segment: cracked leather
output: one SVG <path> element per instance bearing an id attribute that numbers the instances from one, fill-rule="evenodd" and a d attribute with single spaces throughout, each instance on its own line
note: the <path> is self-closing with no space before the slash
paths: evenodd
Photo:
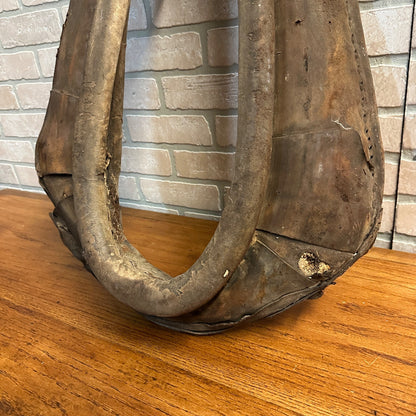
<path id="1" fill-rule="evenodd" d="M 315 298 L 373 245 L 380 224 L 383 187 L 383 151 L 380 138 L 374 92 L 357 0 L 239 0 L 239 134 L 236 156 L 236 171 L 226 206 L 217 231 L 199 260 L 183 275 L 172 278 L 150 265 L 127 241 L 122 230 L 117 190 L 121 156 L 125 42 L 129 1 L 71 0 L 58 54 L 51 96 L 44 124 L 36 147 L 36 167 L 42 185 L 55 206 L 52 217 L 65 244 L 112 294 L 158 324 L 188 333 L 205 334 L 218 332 L 242 323 L 274 315 L 306 299 Z"/>

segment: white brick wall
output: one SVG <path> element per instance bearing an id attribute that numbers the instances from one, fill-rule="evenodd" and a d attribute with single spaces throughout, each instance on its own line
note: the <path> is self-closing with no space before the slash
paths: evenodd
<path id="1" fill-rule="evenodd" d="M 19 7 L 18 1 L 16 0 L 1 0 L 0 3 L 0 12 L 15 10 L 17 10 Z"/>
<path id="2" fill-rule="evenodd" d="M 48 9 L 35 12 L 20 14 L 14 16 L 1 18 L 0 21 L 0 35 L 1 43 L 3 48 L 12 48 L 20 46 L 24 46 L 55 42 L 59 41 L 61 29 L 60 18 L 57 10 L 53 9 Z"/>
<path id="3" fill-rule="evenodd" d="M 158 28 L 162 28 L 207 22 L 227 20 L 238 18 L 238 0 L 150 0 L 151 13 L 153 24 Z"/>
<path id="4" fill-rule="evenodd" d="M 377 1 L 362 2 L 362 18 L 373 74 L 380 117 L 380 124 L 386 155 L 386 173 L 384 207 L 384 215 L 379 237 L 376 244 L 383 247 L 391 247 L 400 250 L 416 252 L 416 234 L 414 230 L 416 222 L 416 178 L 414 173 L 416 169 L 416 131 L 414 122 L 416 110 L 416 93 L 413 101 L 413 91 L 416 91 L 416 68 L 412 71 L 413 64 L 416 60 L 415 50 L 412 51 L 412 59 L 410 63 L 410 75 L 407 71 L 410 44 L 413 1 L 401 1 L 387 0 L 383 2 Z M 416 33 L 413 33 L 413 49 L 415 46 Z M 407 91 L 407 107 L 404 106 Z"/>
<path id="5" fill-rule="evenodd" d="M 134 142 L 164 143 L 176 145 L 185 144 L 200 146 L 209 146 L 213 144 L 212 136 L 209 124 L 206 118 L 201 115 L 164 115 L 160 116 L 150 115 L 127 115 L 127 125 L 131 140 Z"/>
<path id="6" fill-rule="evenodd" d="M 120 193 L 123 204 L 140 208 L 208 218 L 218 218 L 232 175 L 237 134 L 238 15 L 237 0 L 132 0 L 127 46 L 124 139 Z M 0 188 L 9 187 L 40 191 L 33 165 L 35 141 L 42 123 L 51 85 L 60 32 L 70 0 L 0 0 Z M 362 17 L 375 83 L 382 134 L 386 152 L 386 186 L 384 202 L 384 219 L 377 245 L 389 246 L 395 225 L 394 248 L 416 252 L 416 183 L 416 52 L 412 59 L 407 98 L 408 108 L 405 116 L 404 107 L 413 0 L 361 0 Z"/>
<path id="7" fill-rule="evenodd" d="M 149 78 L 127 78 L 125 82 L 124 108 L 127 110 L 157 110 L 161 108 L 160 94 L 156 80 Z"/>
<path id="8" fill-rule="evenodd" d="M 1 52 L 0 59 L 0 81 L 5 81 L 27 79 L 38 79 L 40 75 L 39 71 L 36 64 L 35 58 L 35 54 L 31 51 L 25 51 L 8 54 Z"/>
<path id="9" fill-rule="evenodd" d="M 127 43 L 126 58 L 126 71 L 130 72 L 150 70 L 158 71 L 167 70 L 173 70 L 177 69 L 182 70 L 193 69 L 202 66 L 202 50 L 200 36 L 197 32 L 187 32 L 163 36 L 158 35 L 147 37 L 130 38 Z"/>
<path id="10" fill-rule="evenodd" d="M 364 29 L 368 51 L 371 56 L 378 56 L 394 54 L 407 54 L 409 49 L 410 28 L 412 17 L 412 4 L 395 6 L 395 1 L 390 1 L 391 6 L 380 8 L 375 4 L 376 8 L 369 9 L 362 11 L 362 21 Z"/>
<path id="11" fill-rule="evenodd" d="M 9 85 L 0 85 L 0 95 L 1 99 L 0 104 L 0 110 L 15 110 L 19 109 L 19 104 L 18 106 L 16 95 L 13 89 L 13 86 Z"/>
<path id="12" fill-rule="evenodd" d="M 167 108 L 173 110 L 207 110 L 216 109 L 220 110 L 237 109 L 238 89 L 238 75 L 235 73 L 231 74 L 195 75 L 188 76 L 184 75 L 169 77 L 163 77 L 162 82 L 166 105 Z"/>

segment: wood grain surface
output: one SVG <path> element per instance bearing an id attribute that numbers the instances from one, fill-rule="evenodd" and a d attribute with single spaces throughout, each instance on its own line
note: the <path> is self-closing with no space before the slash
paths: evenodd
<path id="1" fill-rule="evenodd" d="M 48 216 L 52 208 L 50 202 L 41 195 L 5 190 L 0 193 L 0 415 L 26 416 L 61 415 L 75 416 L 116 415 L 124 416 L 169 415 L 392 415 L 416 415 L 416 255 L 375 249 L 358 262 L 317 300 L 304 302 L 278 316 L 215 336 L 199 337 L 172 332 L 150 323 L 106 292 L 61 243 L 57 231 Z M 215 229 L 216 224 L 208 221 L 126 209 L 123 218 L 126 233 L 130 240 L 152 263 L 173 275 L 181 273 L 197 258 Z"/>

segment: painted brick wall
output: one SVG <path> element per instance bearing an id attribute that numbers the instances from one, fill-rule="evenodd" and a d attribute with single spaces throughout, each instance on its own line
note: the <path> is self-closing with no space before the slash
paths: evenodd
<path id="1" fill-rule="evenodd" d="M 412 252 L 416 252 L 416 131 L 411 125 L 416 113 L 416 100 L 411 97 L 416 84 L 416 77 L 412 78 L 412 72 L 416 75 L 415 54 L 409 61 L 410 42 L 412 31 L 413 0 L 361 1 L 362 18 L 376 91 L 382 137 L 385 149 L 386 173 L 383 222 L 377 242 L 378 246 Z"/>
<path id="2" fill-rule="evenodd" d="M 416 149 L 416 26 L 414 23 L 408 77 L 408 84 L 406 98 L 405 114 L 403 130 L 401 156 L 399 167 L 399 178 L 398 183 L 396 213 L 394 224 L 393 248 L 397 250 L 416 252 Z"/>
<path id="3" fill-rule="evenodd" d="M 132 0 L 127 47 L 124 141 L 120 190 L 122 204 L 139 208 L 210 218 L 219 218 L 232 174 L 236 138 L 238 22 L 237 0 Z M 416 52 L 412 55 L 406 111 L 405 106 L 413 0 L 361 0 L 360 5 L 376 90 L 383 138 L 386 152 L 386 186 L 384 202 L 385 215 L 377 245 L 389 247 L 394 235 L 394 248 L 416 253 Z M 51 86 L 55 57 L 61 29 L 68 7 L 68 0 L 0 0 L 0 186 L 39 191 L 33 163 L 35 141 L 41 126 Z M 407 120 L 402 135 L 404 115 Z"/>

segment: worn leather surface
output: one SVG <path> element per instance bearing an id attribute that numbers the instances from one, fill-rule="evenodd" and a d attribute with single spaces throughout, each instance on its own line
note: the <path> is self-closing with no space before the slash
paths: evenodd
<path id="1" fill-rule="evenodd" d="M 56 207 L 52 217 L 68 247 L 112 294 L 159 324 L 190 333 L 214 333 L 244 322 L 276 314 L 305 299 L 316 297 L 372 246 L 380 223 L 383 180 L 383 159 L 372 80 L 365 48 L 357 1 L 346 0 L 274 0 L 240 1 L 239 141 L 237 146 L 236 171 L 229 198 L 216 234 L 199 260 L 182 276 L 171 278 L 150 265 L 125 239 L 121 225 L 117 186 L 120 173 L 125 40 L 129 0 L 118 3 L 100 0 L 72 0 L 59 49 L 52 93 L 44 125 L 37 143 L 36 164 L 41 183 Z"/>

